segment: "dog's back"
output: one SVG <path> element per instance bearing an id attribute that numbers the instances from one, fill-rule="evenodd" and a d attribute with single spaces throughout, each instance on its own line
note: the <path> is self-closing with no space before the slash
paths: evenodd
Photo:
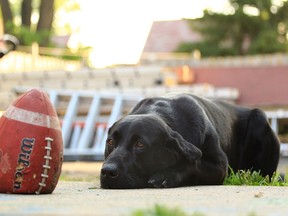
<path id="1" fill-rule="evenodd" d="M 136 106 L 131 112 L 132 114 L 147 113 L 153 113 L 161 116 L 167 123 L 171 127 L 182 135 L 186 139 L 195 139 L 196 136 L 192 134 L 199 130 L 198 125 L 202 125 L 201 118 L 204 116 L 214 127 L 217 133 L 221 147 L 226 154 L 231 168 L 235 171 L 241 169 L 245 170 L 249 169 L 259 171 L 264 175 L 272 176 L 277 167 L 279 159 L 279 153 L 280 145 L 277 137 L 271 128 L 263 111 L 256 109 L 252 109 L 246 108 L 218 100 L 210 100 L 190 94 L 181 94 L 167 97 L 151 98 L 145 99 Z"/>

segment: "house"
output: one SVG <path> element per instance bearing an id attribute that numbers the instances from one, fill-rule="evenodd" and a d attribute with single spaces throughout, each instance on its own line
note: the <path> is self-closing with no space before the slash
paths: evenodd
<path id="1" fill-rule="evenodd" d="M 288 108 L 288 97 L 286 94 L 288 91 L 288 55 L 283 54 L 250 56 L 245 57 L 207 58 L 193 60 L 191 55 L 188 54 L 179 60 L 172 59 L 174 55 L 172 53 L 181 42 L 195 42 L 201 40 L 201 36 L 197 32 L 193 32 L 187 20 L 183 19 L 182 20 L 166 21 L 157 21 L 153 23 L 152 27 L 143 50 L 143 54 L 151 52 L 155 54 L 153 60 L 147 63 L 160 64 L 165 67 L 176 66 L 182 67 L 184 65 L 188 65 L 191 69 L 193 73 L 193 84 L 203 84 L 207 83 L 217 87 L 228 87 L 239 89 L 240 96 L 237 103 L 241 105 L 262 107 L 267 108 Z M 169 57 L 162 58 L 157 59 L 163 52 L 167 53 Z"/>
<path id="2" fill-rule="evenodd" d="M 281 66 L 265 66 L 253 67 L 249 66 L 243 67 L 202 67 L 194 68 L 193 70 L 195 74 L 195 83 L 208 83 L 216 87 L 224 87 L 222 86 L 237 88 L 240 94 L 237 103 L 242 105 L 249 106 L 255 106 L 265 108 L 288 108 L 288 95 L 287 97 L 288 89 L 288 65 L 283 65 Z"/>
<path id="3" fill-rule="evenodd" d="M 144 47 L 143 52 L 147 53 L 152 52 L 172 52 L 183 42 L 195 42 L 200 41 L 201 37 L 199 33 L 193 31 L 189 25 L 188 21 L 184 19 L 180 20 L 166 21 L 156 21 L 153 23 Z"/>

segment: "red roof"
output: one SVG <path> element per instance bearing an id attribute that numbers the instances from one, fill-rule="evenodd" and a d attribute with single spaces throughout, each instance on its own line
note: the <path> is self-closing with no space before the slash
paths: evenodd
<path id="1" fill-rule="evenodd" d="M 254 67 L 232 68 L 197 68 L 193 69 L 195 72 L 196 78 L 195 83 L 207 83 L 211 84 L 216 87 L 233 87 L 238 89 L 240 93 L 238 103 L 243 105 L 260 106 L 273 106 L 277 105 L 282 106 L 288 105 L 288 66 L 273 66 L 269 67 Z"/>
<path id="2" fill-rule="evenodd" d="M 154 22 L 152 26 L 145 45 L 143 52 L 172 52 L 178 47 L 180 43 L 185 42 L 194 42 L 199 41 L 201 37 L 200 37 L 199 33 L 195 32 L 192 31 L 187 20 L 177 20 L 173 21 L 158 21 Z"/>

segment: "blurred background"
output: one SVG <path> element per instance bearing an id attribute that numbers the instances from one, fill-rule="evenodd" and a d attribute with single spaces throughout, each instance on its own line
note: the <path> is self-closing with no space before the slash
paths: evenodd
<path id="1" fill-rule="evenodd" d="M 288 156 L 288 42 L 288 0 L 205 0 L 201 1 L 177 0 L 93 0 L 0 0 L 1 11 L 0 18 L 0 108 L 2 113 L 16 97 L 31 88 L 41 88 L 47 91 L 61 121 L 64 146 L 65 160 L 102 160 L 108 127 L 124 114 L 143 97 L 158 96 L 172 92 L 188 92 L 205 97 L 222 99 L 237 104 L 250 107 L 259 107 L 266 112 L 272 127 L 279 136 L 281 143 L 281 153 L 283 157 Z"/>

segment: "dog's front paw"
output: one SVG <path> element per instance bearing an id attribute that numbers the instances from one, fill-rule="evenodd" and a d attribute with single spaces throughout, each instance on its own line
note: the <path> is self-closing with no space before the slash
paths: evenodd
<path id="1" fill-rule="evenodd" d="M 149 186 L 155 188 L 170 188 L 179 186 L 181 182 L 179 180 L 177 177 L 177 175 L 172 175 L 174 174 L 163 172 L 165 173 L 157 173 L 152 176 L 148 181 Z"/>

